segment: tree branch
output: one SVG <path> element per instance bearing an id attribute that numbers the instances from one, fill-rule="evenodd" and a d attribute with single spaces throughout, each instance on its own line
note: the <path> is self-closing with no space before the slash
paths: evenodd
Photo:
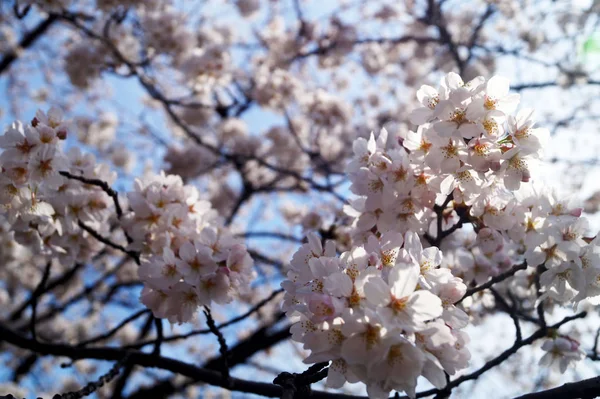
<path id="1" fill-rule="evenodd" d="M 20 50 L 26 49 L 32 46 L 42 35 L 46 33 L 51 26 L 58 20 L 58 16 L 54 14 L 50 14 L 46 19 L 41 22 L 32 30 L 25 35 L 19 43 L 17 49 L 8 52 L 0 61 L 0 74 L 1 74 L 8 70 L 13 62 L 14 62 L 20 57 Z"/>

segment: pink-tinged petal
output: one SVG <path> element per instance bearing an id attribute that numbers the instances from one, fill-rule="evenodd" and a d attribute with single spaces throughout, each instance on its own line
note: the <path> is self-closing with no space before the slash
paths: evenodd
<path id="1" fill-rule="evenodd" d="M 367 140 L 361 137 L 361 138 L 356 139 L 353 143 L 353 151 L 355 155 L 361 157 L 366 155 L 370 155 L 368 153 L 368 145 Z"/>
<path id="2" fill-rule="evenodd" d="M 498 99 L 503 97 L 507 95 L 509 91 L 509 79 L 499 76 L 493 76 L 487 83 L 486 90 L 488 95 L 493 98 Z"/>
<path id="3" fill-rule="evenodd" d="M 466 101 L 470 98 L 471 98 L 472 94 L 468 89 L 464 87 L 461 87 L 454 90 L 451 92 L 449 97 L 452 103 L 456 106 L 464 106 Z"/>
<path id="4" fill-rule="evenodd" d="M 459 329 L 463 328 L 467 326 L 469 321 L 469 316 L 462 310 L 452 305 L 445 309 L 442 315 L 443 320 L 450 326 L 455 329 Z"/>
<path id="5" fill-rule="evenodd" d="M 545 354 L 540 358 L 538 365 L 546 367 L 551 365 L 553 361 L 553 357 L 551 352 L 549 352 Z"/>
<path id="6" fill-rule="evenodd" d="M 504 184 L 506 188 L 512 191 L 518 190 L 520 187 L 520 185 L 523 175 L 520 170 L 512 168 L 506 170 L 504 177 Z"/>
<path id="7" fill-rule="evenodd" d="M 445 195 L 449 195 L 454 189 L 456 185 L 456 180 L 453 175 L 449 175 L 441 182 L 440 186 L 440 190 L 441 194 Z"/>
<path id="8" fill-rule="evenodd" d="M 398 248 L 402 246 L 403 242 L 403 237 L 401 233 L 391 231 L 393 232 L 388 232 L 384 233 L 380 240 L 381 247 L 386 250 Z"/>
<path id="9" fill-rule="evenodd" d="M 414 312 L 413 318 L 418 321 L 424 321 L 433 319 L 441 316 L 443 311 L 441 299 L 435 295 L 428 291 L 420 290 L 411 294 L 408 304 Z"/>
<path id="10" fill-rule="evenodd" d="M 319 256 L 321 255 L 323 250 L 322 247 L 321 241 L 319 237 L 316 233 L 312 232 L 309 232 L 307 236 L 309 247 L 312 252 L 315 256 Z"/>
<path id="11" fill-rule="evenodd" d="M 339 359 L 333 361 L 331 365 L 328 369 L 327 375 L 327 379 L 325 385 L 330 388 L 341 388 L 345 384 L 346 380 L 344 375 L 347 369 L 346 361 Z"/>
<path id="12" fill-rule="evenodd" d="M 454 72 L 449 72 L 451 73 L 448 73 L 445 80 L 446 80 L 447 87 L 451 89 L 456 89 L 461 87 L 465 84 L 464 83 L 463 79 L 458 74 Z"/>
<path id="13" fill-rule="evenodd" d="M 429 98 L 438 96 L 438 93 L 436 89 L 428 85 L 422 85 L 418 91 L 417 92 L 417 98 L 420 103 L 426 106 L 428 102 Z"/>
<path id="14" fill-rule="evenodd" d="M 375 140 L 373 132 L 371 132 L 368 142 L 368 147 L 367 147 L 370 154 L 374 154 L 376 150 L 377 146 L 376 145 L 376 140 Z"/>
<path id="15" fill-rule="evenodd" d="M 477 98 L 472 101 L 469 105 L 466 110 L 466 115 L 467 119 L 472 120 L 476 120 L 485 116 L 486 113 L 484 107 L 484 98 Z"/>
<path id="16" fill-rule="evenodd" d="M 382 128 L 376 142 L 376 144 L 382 148 L 385 148 L 387 144 L 388 135 L 388 131 L 384 128 Z"/>
<path id="17" fill-rule="evenodd" d="M 174 264 L 175 262 L 175 256 L 173 252 L 169 247 L 165 247 L 163 251 L 163 258 L 166 263 L 170 264 Z"/>
<path id="18" fill-rule="evenodd" d="M 430 247 L 425 249 L 422 252 L 422 256 L 424 257 L 435 266 L 441 264 L 442 260 L 442 254 L 438 247 Z"/>
<path id="19" fill-rule="evenodd" d="M 545 261 L 546 257 L 546 253 L 540 250 L 536 250 L 526 255 L 526 259 L 529 266 L 536 266 L 541 264 Z"/>
<path id="20" fill-rule="evenodd" d="M 349 297 L 352 292 L 353 284 L 351 278 L 346 274 L 342 272 L 338 272 L 331 275 L 325 279 L 324 286 L 325 290 L 330 294 L 339 297 Z"/>
<path id="21" fill-rule="evenodd" d="M 403 298 L 408 296 L 413 293 L 416 287 L 420 273 L 419 267 L 415 264 L 409 264 L 411 265 L 401 266 L 399 265 L 392 269 L 388 278 L 389 283 L 391 286 L 392 295 L 397 298 Z"/>
<path id="22" fill-rule="evenodd" d="M 368 353 L 367 350 L 367 346 L 364 338 L 362 334 L 357 334 L 350 337 L 343 342 L 341 349 L 341 354 L 344 359 L 350 364 L 363 364 L 367 358 Z"/>
<path id="23" fill-rule="evenodd" d="M 179 250 L 179 257 L 183 260 L 187 262 L 191 261 L 195 258 L 196 254 L 196 250 L 194 246 L 191 242 L 188 241 L 181 246 Z"/>
<path id="24" fill-rule="evenodd" d="M 420 259 L 423 248 L 418 234 L 412 231 L 408 231 L 405 235 L 404 249 L 406 249 L 411 257 L 416 261 Z"/>
<path id="25" fill-rule="evenodd" d="M 363 213 L 358 219 L 357 224 L 357 228 L 361 231 L 367 231 L 371 229 L 377 223 L 377 219 L 374 213 Z"/>
<path id="26" fill-rule="evenodd" d="M 569 364 L 569 359 L 565 358 L 561 358 L 559 362 L 559 366 L 560 372 L 564 374 Z"/>
<path id="27" fill-rule="evenodd" d="M 374 306 L 386 306 L 390 301 L 390 288 L 381 277 L 376 276 L 371 278 L 365 283 L 364 288 L 365 295 L 368 302 Z"/>
<path id="28" fill-rule="evenodd" d="M 436 132 L 440 134 L 440 136 L 445 137 L 449 137 L 453 135 L 457 129 L 457 125 L 455 122 L 447 121 L 442 121 L 433 125 Z"/>
<path id="29" fill-rule="evenodd" d="M 421 107 L 413 110 L 410 115 L 410 122 L 416 125 L 421 125 L 426 123 L 430 121 L 430 120 L 433 116 L 431 109 L 425 107 Z"/>
<path id="30" fill-rule="evenodd" d="M 459 128 L 459 133 L 461 137 L 468 138 L 478 137 L 480 135 L 484 132 L 477 123 L 463 123 Z"/>
<path id="31" fill-rule="evenodd" d="M 444 371 L 441 367 L 441 365 L 438 366 L 439 361 L 431 354 L 425 351 L 424 353 L 427 359 L 424 366 L 422 373 L 425 378 L 434 386 L 439 389 L 445 387 L 446 383 L 446 379 Z"/>

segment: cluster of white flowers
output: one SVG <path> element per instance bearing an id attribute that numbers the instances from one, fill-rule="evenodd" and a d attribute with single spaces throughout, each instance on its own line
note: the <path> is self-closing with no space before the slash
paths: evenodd
<path id="1" fill-rule="evenodd" d="M 141 23 L 147 45 L 154 51 L 159 54 L 169 54 L 177 57 L 189 50 L 195 43 L 195 39 L 191 31 L 188 29 L 185 15 L 174 8 L 169 6 L 161 9 L 153 10 L 148 10 L 141 15 Z"/>
<path id="2" fill-rule="evenodd" d="M 87 262 L 103 248 L 104 244 L 87 229 L 107 239 L 112 239 L 111 217 L 116 215 L 115 203 L 100 184 L 90 184 L 91 180 L 113 185 L 117 175 L 104 164 L 96 164 L 93 155 L 83 155 L 76 147 L 63 154 L 61 143 L 69 133 L 71 124 L 64 121 L 60 110 L 53 108 L 47 114 L 39 110 L 30 124 L 14 122 L 0 138 L 0 148 L 4 149 L 0 156 L 0 220 L 8 241 L 1 239 L 3 247 L 9 245 L 12 237 L 29 251 L 49 258 L 57 258 L 63 267 L 68 267 L 76 262 Z M 156 316 L 180 323 L 190 321 L 198 306 L 230 302 L 236 294 L 248 292 L 250 281 L 254 278 L 253 261 L 245 247 L 232 237 L 209 202 L 199 199 L 199 193 L 195 187 L 183 185 L 181 177 L 163 174 L 136 181 L 134 191 L 128 193 L 130 211 L 122 218 L 122 225 L 130 241 L 130 249 L 140 251 L 142 255 L 142 263 L 137 273 L 145 285 L 141 301 L 152 309 Z M 8 261 L 20 251 L 20 245 L 10 245 L 2 257 Z"/>
<path id="3" fill-rule="evenodd" d="M 88 179 L 99 179 L 111 185 L 117 176 L 106 165 L 96 164 L 93 155 L 82 155 L 78 148 L 72 148 L 66 155 L 62 149 L 61 142 L 66 139 L 70 128 L 68 123 L 64 121 L 60 110 L 52 107 L 48 113 L 38 111 L 30 124 L 14 122 L 0 138 L 0 146 L 3 150 L 0 159 L 2 170 L 0 177 L 0 208 L 14 232 L 16 241 L 38 254 L 57 257 L 65 267 L 76 262 L 86 262 L 104 246 L 80 228 L 79 221 L 103 235 L 109 232 L 112 201 L 102 188 L 92 185 L 85 185 L 78 181 L 64 177 L 60 172 L 65 172 Z"/>
<path id="4" fill-rule="evenodd" d="M 180 176 L 160 174 L 136 180 L 135 190 L 127 194 L 132 211 L 124 217 L 123 225 L 133 241 L 132 246 L 145 253 L 138 274 L 144 285 L 140 301 L 152 310 L 156 317 L 166 318 L 173 323 L 181 323 L 189 321 L 194 317 L 199 306 L 210 305 L 212 301 L 222 304 L 230 302 L 236 294 L 248 292 L 250 281 L 255 277 L 252 259 L 244 246 L 230 234 L 208 201 L 199 199 L 199 193 L 195 187 L 184 185 Z"/>
<path id="5" fill-rule="evenodd" d="M 232 60 L 228 49 L 222 46 L 215 45 L 201 48 L 195 48 L 187 53 L 181 65 L 181 70 L 185 76 L 185 80 L 198 90 L 203 94 L 210 94 L 215 87 L 227 85 L 232 79 L 231 67 Z M 208 95 L 205 97 L 210 98 Z"/>
<path id="6" fill-rule="evenodd" d="M 87 88 L 99 77 L 105 65 L 106 53 L 100 46 L 91 44 L 86 42 L 77 42 L 71 46 L 65 56 L 65 72 L 74 86 L 82 89 Z"/>
<path id="7" fill-rule="evenodd" d="M 260 105 L 278 110 L 285 110 L 293 100 L 297 98 L 303 90 L 303 86 L 301 82 L 289 72 L 283 69 L 272 69 L 266 66 L 257 69 L 254 80 L 255 84 L 253 96 Z"/>
<path id="8" fill-rule="evenodd" d="M 505 271 L 514 265 L 515 259 L 518 259 L 515 252 L 516 244 L 512 241 L 507 239 L 498 231 L 484 226 L 477 233 L 471 229 L 461 229 L 442 242 L 440 247 L 444 252 L 443 266 L 451 269 L 454 274 L 466 281 L 473 281 L 478 284 L 484 283 L 490 277 Z M 453 219 L 454 223 L 458 220 Z"/>
<path id="9" fill-rule="evenodd" d="M 72 85 L 80 89 L 85 89 L 91 87 L 100 76 L 103 70 L 110 66 L 114 68 L 122 64 L 121 57 L 130 62 L 138 62 L 141 48 L 138 38 L 133 35 L 131 28 L 121 25 L 117 25 L 110 31 L 110 35 L 106 38 L 115 49 L 119 51 L 120 57 L 115 56 L 113 50 L 97 40 L 91 41 L 83 41 L 73 37 L 74 43 L 67 45 L 67 51 L 64 57 L 64 69 L 69 78 Z M 97 24 L 95 27 L 96 32 L 101 32 L 103 24 Z"/>
<path id="10" fill-rule="evenodd" d="M 447 269 L 437 268 L 443 256 L 437 247 L 423 249 L 419 236 L 413 232 L 401 233 L 389 231 L 379 236 L 371 235 L 365 245 L 357 246 L 337 257 L 333 241 L 326 241 L 324 248 L 316 233 L 308 233 L 308 240 L 293 257 L 287 279 L 282 285 L 286 291 L 284 309 L 296 323 L 291 329 L 293 339 L 304 344 L 304 348 L 311 351 L 305 362 L 333 361 L 328 371 L 327 386 L 339 388 L 346 382 L 364 381 L 371 398 L 387 398 L 390 390 L 404 391 L 414 397 L 418 376 L 423 375 L 439 389 L 446 384 L 444 371 L 451 375 L 466 366 L 471 354 L 465 346 L 469 336 L 460 330 L 468 321 L 468 315 L 453 305 L 466 293 L 466 286 Z"/>
<path id="11" fill-rule="evenodd" d="M 198 176 L 210 170 L 213 165 L 217 162 L 217 158 L 214 153 L 204 147 L 199 146 L 189 140 L 183 146 L 170 146 L 167 150 L 164 156 L 164 162 L 168 164 L 166 171 L 170 174 L 178 175 L 185 179 L 190 179 Z"/>
<path id="12" fill-rule="evenodd" d="M 319 89 L 304 98 L 304 105 L 309 119 L 319 126 L 331 129 L 335 129 L 348 123 L 352 116 L 352 108 L 343 100 L 321 89 Z"/>
<path id="13" fill-rule="evenodd" d="M 580 217 L 582 211 L 565 200 L 558 200 L 552 192 L 528 183 L 542 154 L 542 148 L 549 135 L 546 129 L 534 127 L 533 110 L 523 108 L 515 116 L 509 115 L 518 105 L 518 95 L 510 94 L 507 79 L 495 77 L 486 82 L 482 77 L 465 83 L 455 74 L 451 73 L 442 79 L 439 90 L 424 85 L 416 94 L 423 107 L 412 112 L 411 119 L 419 128 L 399 140 L 389 140 L 384 130 L 377 140 L 357 140 L 354 147 L 355 157 L 347 169 L 353 182 L 352 191 L 360 196 L 346 210 L 355 220 L 355 239 L 363 240 L 372 231 L 414 231 L 432 238 L 438 235 L 434 204 L 442 204 L 450 193 L 454 198 L 443 212 L 442 229 L 446 230 L 458 223 L 471 223 L 474 229 L 467 229 L 443 242 L 442 247 L 447 255 L 443 263 L 468 282 L 482 282 L 515 264 L 523 262 L 522 253 L 530 268 L 543 264 L 547 270 L 541 277 L 542 290 L 558 301 L 578 300 L 599 294 L 597 278 L 600 274 L 599 249 L 596 242 L 586 238 L 587 222 Z"/>
<path id="14" fill-rule="evenodd" d="M 445 384 L 444 371 L 453 374 L 467 365 L 469 353 L 464 346 L 468 336 L 459 330 L 469 322 L 466 314 L 452 305 L 466 293 L 466 284 L 479 284 L 517 264 L 527 261 L 530 270 L 540 274 L 542 297 L 529 299 L 541 301 L 548 297 L 561 301 L 582 299 L 600 294 L 600 248 L 586 236 L 587 223 L 580 216 L 580 210 L 544 191 L 534 189 L 530 181 L 548 135 L 545 129 L 535 128 L 531 110 L 524 109 L 512 116 L 520 97 L 509 93 L 508 80 L 496 76 L 487 81 L 480 77 L 465 84 L 457 74 L 451 73 L 443 77 L 438 91 L 430 86 L 422 86 L 416 95 L 423 106 L 412 112 L 411 121 L 419 126 L 417 131 L 391 139 L 384 129 L 377 138 L 357 139 L 354 144 L 354 157 L 346 169 L 353 193 L 358 195 L 344 211 L 354 219 L 351 250 L 336 258 L 334 243 L 322 245 L 317 236 L 311 233 L 306 244 L 294 255 L 288 278 L 283 284 L 287 292 L 285 310 L 298 322 L 292 329 L 295 339 L 312 352 L 305 362 L 334 361 L 329 369 L 328 386 L 341 386 L 345 381 L 366 383 L 371 398 L 386 397 L 391 389 L 402 390 L 414 397 L 417 377 L 421 374 L 438 387 Z M 422 250 L 422 240 L 432 246 Z M 444 258 L 438 246 L 445 250 Z"/>

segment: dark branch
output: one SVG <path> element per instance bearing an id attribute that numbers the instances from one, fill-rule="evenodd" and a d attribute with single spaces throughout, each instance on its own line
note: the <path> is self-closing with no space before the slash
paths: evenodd
<path id="1" fill-rule="evenodd" d="M 0 74 L 1 74 L 8 70 L 12 63 L 18 59 L 20 53 L 19 49 L 26 49 L 32 46 L 41 36 L 45 34 L 48 30 L 57 20 L 58 16 L 54 14 L 50 14 L 46 19 L 41 22 L 32 30 L 25 35 L 19 43 L 17 48 L 7 53 L 0 61 Z"/>

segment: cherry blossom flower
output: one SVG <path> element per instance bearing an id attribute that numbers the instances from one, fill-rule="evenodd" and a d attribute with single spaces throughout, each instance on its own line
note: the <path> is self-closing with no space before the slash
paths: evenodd
<path id="1" fill-rule="evenodd" d="M 585 357 L 585 353 L 579 347 L 579 343 L 576 341 L 567 337 L 561 337 L 559 336 L 552 340 L 546 340 L 542 346 L 542 349 L 547 352 L 539 361 L 539 366 L 550 366 L 557 369 L 563 374 L 572 363 L 579 361 Z"/>

